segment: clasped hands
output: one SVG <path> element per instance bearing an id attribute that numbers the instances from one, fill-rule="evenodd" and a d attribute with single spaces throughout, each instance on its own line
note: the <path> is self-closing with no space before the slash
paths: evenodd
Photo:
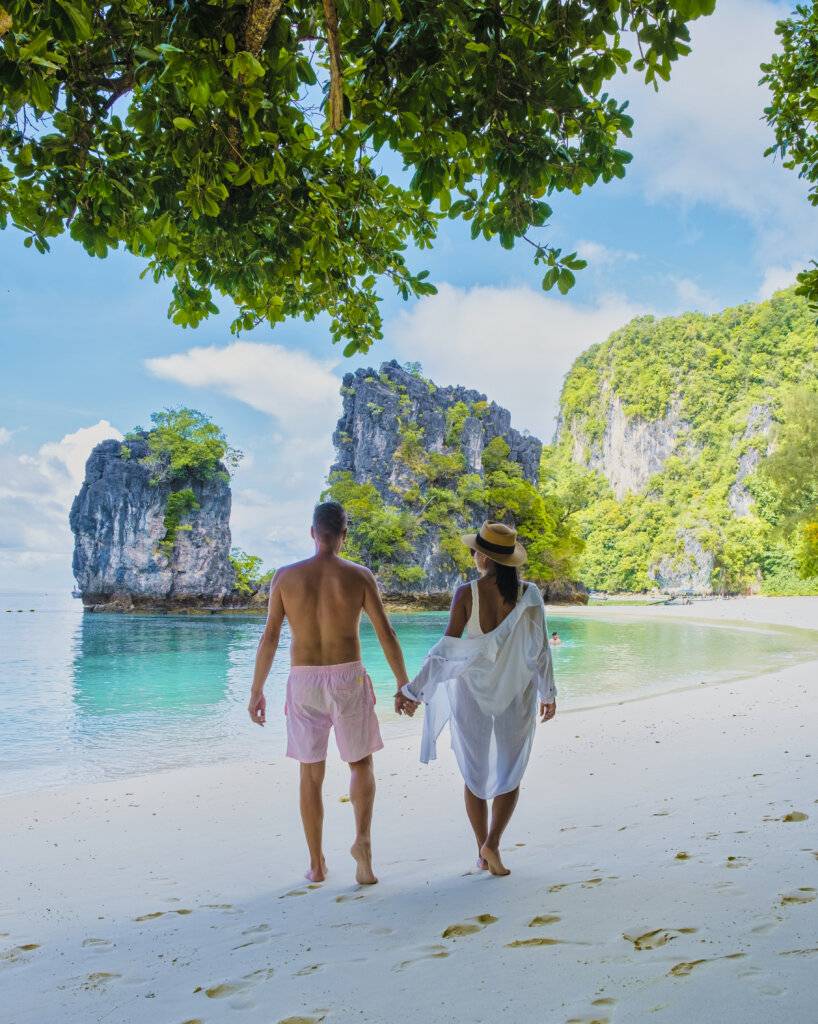
<path id="1" fill-rule="evenodd" d="M 408 717 L 412 717 L 420 705 L 416 702 L 405 696 L 400 689 L 394 694 L 394 704 L 395 710 L 398 715 L 406 714 Z"/>

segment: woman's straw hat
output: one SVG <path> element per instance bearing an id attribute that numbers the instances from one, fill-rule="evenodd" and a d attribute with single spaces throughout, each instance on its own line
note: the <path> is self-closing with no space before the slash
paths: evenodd
<path id="1" fill-rule="evenodd" d="M 517 540 L 517 530 L 505 524 L 484 522 L 477 533 L 466 534 L 461 536 L 462 542 L 473 551 L 478 551 L 499 564 L 507 566 L 522 566 L 527 560 L 527 555 L 525 549 Z"/>

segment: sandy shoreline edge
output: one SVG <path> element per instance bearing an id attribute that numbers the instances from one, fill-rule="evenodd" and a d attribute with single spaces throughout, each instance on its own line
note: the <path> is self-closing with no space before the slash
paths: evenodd
<path id="1" fill-rule="evenodd" d="M 460 777 L 448 751 L 429 769 L 417 764 L 417 734 L 391 735 L 378 761 L 379 791 L 375 837 L 380 886 L 362 891 L 353 884 L 348 853 L 351 822 L 344 769 L 334 760 L 329 764 L 326 806 L 330 879 L 317 890 L 306 886 L 292 765 L 275 756 L 266 764 L 233 762 L 1 799 L 5 833 L 0 909 L 0 973 L 12 1024 L 49 1020 L 143 1022 L 327 1020 L 328 1024 L 473 1021 L 614 1022 L 810 1022 L 818 992 L 818 867 L 815 682 L 818 660 L 734 683 L 648 696 L 630 704 L 577 710 L 541 730 L 506 846 L 512 877 L 503 881 L 470 872 L 473 855 L 462 810 Z M 571 614 L 688 619 L 818 629 L 818 598 L 756 598 L 679 607 L 571 608 Z"/>

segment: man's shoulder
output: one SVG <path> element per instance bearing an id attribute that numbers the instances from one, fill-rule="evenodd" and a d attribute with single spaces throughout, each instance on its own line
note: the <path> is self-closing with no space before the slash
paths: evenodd
<path id="1" fill-rule="evenodd" d="M 338 556 L 338 562 L 342 571 L 349 574 L 352 577 L 356 577 L 364 581 L 374 581 L 375 577 L 371 570 L 367 567 L 361 564 Z"/>

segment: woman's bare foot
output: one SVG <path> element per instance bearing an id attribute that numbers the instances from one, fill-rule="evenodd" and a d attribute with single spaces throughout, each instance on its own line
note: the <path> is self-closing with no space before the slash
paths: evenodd
<path id="1" fill-rule="evenodd" d="M 308 881 L 316 883 L 325 881 L 328 870 L 326 861 L 322 855 L 320 867 L 310 867 L 305 873 L 305 877 Z"/>
<path id="2" fill-rule="evenodd" d="M 367 840 L 357 840 L 349 850 L 356 862 L 356 880 L 358 884 L 365 885 L 377 884 L 378 880 L 373 871 L 371 857 L 371 843 Z"/>
<path id="3" fill-rule="evenodd" d="M 498 850 L 490 848 L 486 843 L 480 848 L 480 856 L 486 861 L 489 871 L 496 876 L 506 876 L 510 874 L 510 870 L 506 868 L 501 859 Z"/>
<path id="4" fill-rule="evenodd" d="M 476 863 L 477 868 L 482 871 L 484 870 L 488 870 L 489 865 L 485 858 L 481 856 L 478 856 Z"/>

